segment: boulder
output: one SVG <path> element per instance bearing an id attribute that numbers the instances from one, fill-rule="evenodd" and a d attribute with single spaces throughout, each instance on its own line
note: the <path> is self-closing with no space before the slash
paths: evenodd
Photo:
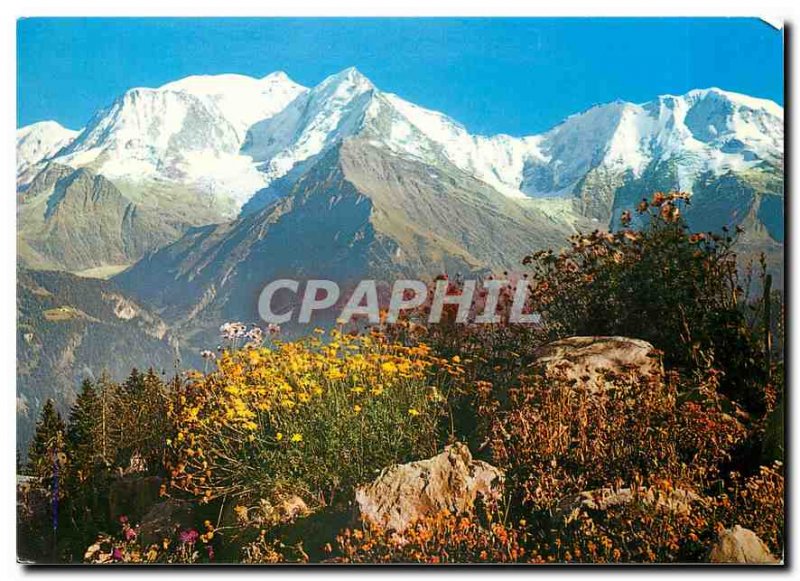
<path id="1" fill-rule="evenodd" d="M 167 499 L 153 504 L 148 512 L 142 516 L 137 531 L 143 545 L 160 542 L 165 538 L 171 538 L 176 530 L 190 529 L 197 526 L 197 517 L 192 503 L 175 499 Z"/>
<path id="2" fill-rule="evenodd" d="M 629 504 L 635 502 L 674 514 L 684 515 L 689 514 L 692 504 L 703 502 L 701 498 L 693 492 L 676 488 L 668 490 L 664 490 L 651 487 L 641 487 L 637 489 L 627 488 L 612 488 L 608 487 L 587 491 L 566 497 L 559 502 L 554 516 L 567 522 L 577 517 L 581 510 L 587 509 L 605 511 L 612 507 Z"/>
<path id="3" fill-rule="evenodd" d="M 708 562 L 713 563 L 773 564 L 778 564 L 779 560 L 771 554 L 764 542 L 751 530 L 737 525 L 730 529 L 726 529 L 720 534 L 716 543 L 712 548 L 708 556 Z"/>
<path id="4" fill-rule="evenodd" d="M 642 340 L 616 336 L 576 336 L 549 343 L 536 349 L 533 354 L 535 359 L 532 366 L 539 368 L 547 374 L 558 375 L 563 374 L 565 379 L 594 384 L 603 378 L 603 373 L 609 371 L 621 374 L 634 372 L 638 375 L 663 374 L 663 369 L 660 358 L 656 356 L 654 347 L 649 343 Z"/>
<path id="5" fill-rule="evenodd" d="M 295 494 L 275 501 L 264 499 L 259 500 L 258 505 L 249 509 L 241 506 L 234 507 L 234 511 L 237 522 L 241 525 L 245 524 L 265 528 L 281 524 L 291 523 L 298 518 L 306 516 L 311 512 L 304 500 Z"/>
<path id="6" fill-rule="evenodd" d="M 359 487 L 356 491 L 356 502 L 359 517 L 363 522 L 398 532 L 405 530 L 412 522 L 421 517 L 430 516 L 444 510 L 457 514 L 471 511 L 480 496 L 488 505 L 501 497 L 505 473 L 483 461 L 474 461 L 467 446 L 458 442 L 432 458 L 400 465 L 394 465 L 384 469 L 372 483 Z"/>
<path id="7" fill-rule="evenodd" d="M 165 483 L 162 478 L 155 476 L 145 476 L 138 474 L 133 474 L 114 478 L 110 485 L 108 501 L 108 516 L 112 521 L 123 515 L 127 516 L 131 522 L 136 522 L 151 509 L 151 507 L 161 499 L 161 485 Z"/>

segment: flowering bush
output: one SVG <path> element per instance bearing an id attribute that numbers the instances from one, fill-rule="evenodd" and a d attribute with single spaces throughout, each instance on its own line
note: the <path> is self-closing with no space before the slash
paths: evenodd
<path id="1" fill-rule="evenodd" d="M 638 497 L 640 486 L 633 483 L 633 501 L 595 510 L 584 507 L 565 524 L 558 523 L 553 538 L 542 540 L 534 551 L 537 555 L 550 562 L 623 563 L 668 563 L 701 562 L 715 534 L 709 512 L 700 501 L 690 510 L 675 510 L 665 505 L 644 501 Z M 668 495 L 672 489 L 670 481 L 660 480 L 647 489 L 661 495 Z"/>
<path id="2" fill-rule="evenodd" d="M 378 470 L 391 463 L 432 455 L 440 448 L 442 420 L 446 417 L 449 391 L 459 386 L 463 368 L 457 363 L 434 357 L 423 343 L 410 348 L 386 341 L 380 334 L 354 336 L 332 331 L 325 342 L 320 331 L 314 337 L 295 342 L 274 342 L 273 346 L 224 351 L 216 361 L 216 369 L 208 374 L 194 373 L 176 394 L 169 414 L 176 428 L 176 437 L 170 443 L 175 456 L 170 464 L 172 484 L 207 500 L 227 494 L 274 498 L 290 492 L 318 504 L 332 503 L 337 493 L 375 476 Z"/>
<path id="3" fill-rule="evenodd" d="M 152 543 L 145 546 L 140 542 L 138 528 L 130 523 L 127 517 L 121 516 L 119 520 L 120 529 L 117 535 L 100 535 L 95 542 L 85 551 L 84 562 L 95 564 L 134 563 L 176 563 L 191 564 L 215 561 L 215 549 L 214 544 L 215 528 L 210 521 L 205 521 L 201 533 L 196 529 L 176 529 L 171 537 L 164 537 L 160 543 Z"/>
<path id="4" fill-rule="evenodd" d="M 766 543 L 774 554 L 781 555 L 784 547 L 785 501 L 783 466 L 782 462 L 775 462 L 771 467 L 760 466 L 758 472 L 746 478 L 737 473 L 732 474 L 732 483 L 729 489 L 729 494 L 721 498 L 718 519 L 730 526 L 737 524 L 752 530 Z"/>
<path id="5" fill-rule="evenodd" d="M 244 544 L 241 551 L 241 563 L 246 564 L 266 564 L 289 563 L 297 563 L 308 562 L 308 556 L 303 550 L 301 545 L 297 545 L 292 547 L 287 546 L 278 539 L 270 539 L 267 535 L 267 530 L 260 530 L 257 540 Z"/>
<path id="6" fill-rule="evenodd" d="M 377 529 L 346 529 L 336 537 L 336 548 L 329 547 L 330 561 L 344 563 L 422 563 L 431 564 L 454 563 L 504 563 L 525 562 L 527 555 L 525 544 L 527 534 L 522 526 L 515 527 L 496 522 L 491 517 L 484 523 L 472 516 L 457 515 L 444 511 L 430 517 L 420 519 L 400 535 Z"/>
<path id="7" fill-rule="evenodd" d="M 533 510 L 548 511 L 563 496 L 621 481 L 628 482 L 638 475 L 660 477 L 701 487 L 718 476 L 721 463 L 729 459 L 732 449 L 747 436 L 744 427 L 721 408 L 721 401 L 715 398 L 713 382 L 694 392 L 691 401 L 679 398 L 678 380 L 672 377 L 607 374 L 605 384 L 598 392 L 586 385 L 537 376 L 523 378 L 522 387 L 511 390 L 506 405 L 492 399 L 490 391 L 485 393 L 479 412 L 488 419 L 492 462 L 508 470 L 510 486 L 516 493 L 515 501 Z"/>
<path id="8" fill-rule="evenodd" d="M 748 323 L 744 308 L 745 296 L 740 283 L 736 255 L 732 249 L 737 237 L 724 230 L 721 234 L 708 232 L 692 233 L 681 216 L 680 207 L 689 203 L 689 195 L 677 192 L 669 194 L 657 193 L 650 200 L 642 200 L 634 215 L 629 211 L 622 214 L 622 228 L 615 232 L 598 231 L 573 236 L 567 249 L 557 252 L 545 250 L 526 257 L 524 261 L 532 270 L 531 309 L 541 315 L 544 328 L 553 339 L 575 335 L 623 335 L 647 340 L 665 352 L 665 363 L 687 369 L 705 368 L 711 361 L 724 373 L 722 390 L 759 412 L 763 408 L 758 385 L 763 383 L 765 366 L 758 334 Z M 634 221 L 642 225 L 640 229 L 630 227 Z"/>

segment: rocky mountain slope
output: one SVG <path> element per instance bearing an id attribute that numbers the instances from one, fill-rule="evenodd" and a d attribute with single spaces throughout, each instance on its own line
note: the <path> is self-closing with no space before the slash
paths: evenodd
<path id="1" fill-rule="evenodd" d="M 232 75 L 189 77 L 155 89 L 139 88 L 129 90 L 108 107 L 99 111 L 81 132 L 68 131 L 53 122 L 38 123 L 18 130 L 18 233 L 20 262 L 27 267 L 77 271 L 118 269 L 137 261 L 146 252 L 178 238 L 188 227 L 225 221 L 234 217 L 247 196 L 264 185 L 264 179 L 249 157 L 239 154 L 249 125 L 273 115 L 305 90 L 280 72 L 261 79 Z M 70 175 L 67 168 L 78 171 Z"/>
<path id="2" fill-rule="evenodd" d="M 174 372 L 178 345 L 160 318 L 127 296 L 112 282 L 83 278 L 66 273 L 17 269 L 17 448 L 25 449 L 41 408 L 49 397 L 54 399 L 65 414 L 84 378 L 98 378 L 104 371 L 117 380 L 124 378 L 133 366 L 143 369 L 151 368 L 170 374 Z"/>
<path id="3" fill-rule="evenodd" d="M 75 169 L 53 162 L 46 165 L 18 197 L 18 217 L 17 221 L 18 261 L 22 267 L 80 272 L 90 269 L 121 269 L 137 260 L 146 252 L 179 238 L 188 227 L 213 222 L 220 218 L 215 212 L 202 205 L 196 207 L 194 212 L 186 212 L 188 202 L 175 191 L 175 198 L 166 200 L 156 206 L 143 202 L 135 202 L 121 192 L 111 180 L 86 168 Z"/>
<path id="4" fill-rule="evenodd" d="M 499 194 L 496 190 L 451 166 L 434 169 L 420 162 L 396 156 L 367 140 L 352 138 L 327 152 L 294 184 L 288 194 L 264 208 L 227 224 L 195 229 L 176 242 L 147 257 L 115 279 L 124 288 L 156 308 L 188 335 L 208 330 L 202 341 L 211 341 L 220 321 L 235 319 L 256 320 L 257 296 L 266 282 L 278 278 L 328 278 L 346 287 L 362 277 L 389 281 L 396 277 L 431 278 L 443 272 L 484 273 L 516 265 L 531 248 L 560 245 L 574 231 L 574 224 L 562 219 L 555 219 L 535 207 L 529 207 Z"/>
<path id="5" fill-rule="evenodd" d="M 441 114 L 420 107 L 378 89 L 355 69 L 346 69 L 297 98 L 285 110 L 251 127 L 243 149 L 263 169 L 269 186 L 250 199 L 243 212 L 254 211 L 280 196 L 329 148 L 350 137 L 364 138 L 396 154 L 433 166 L 450 165 L 482 181 L 509 198 L 563 200 L 573 214 L 597 220 L 601 226 L 608 226 L 615 212 L 657 189 L 679 189 L 698 193 L 698 200 L 709 186 L 732 177 L 748 188 L 764 174 L 773 178 L 767 193 L 782 196 L 783 144 L 783 109 L 772 102 L 717 89 L 695 90 L 681 96 L 663 96 L 642 105 L 618 102 L 595 106 L 571 117 L 544 134 L 520 138 L 503 135 L 488 137 L 470 135 L 463 126 Z M 727 222 L 737 223 L 743 216 L 740 205 L 736 200 L 720 206 L 716 229 Z M 772 223 L 771 236 L 780 240 L 782 230 Z"/>

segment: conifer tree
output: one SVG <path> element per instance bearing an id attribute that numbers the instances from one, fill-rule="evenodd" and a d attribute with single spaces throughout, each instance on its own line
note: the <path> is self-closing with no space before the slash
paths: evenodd
<path id="1" fill-rule="evenodd" d="M 119 408 L 119 386 L 110 379 L 108 375 L 104 372 L 98 380 L 96 388 L 98 421 L 96 446 L 99 461 L 109 467 L 113 464 L 118 454 L 122 430 L 121 425 L 121 419 L 118 414 Z"/>
<path id="2" fill-rule="evenodd" d="M 117 410 L 116 414 L 120 423 L 120 456 L 118 460 L 121 465 L 126 466 L 136 457 L 143 459 L 150 470 L 161 466 L 167 427 L 165 385 L 152 368 L 145 375 L 134 368 L 129 376 L 122 385 L 116 402 Z"/>
<path id="3" fill-rule="evenodd" d="M 28 468 L 31 475 L 43 478 L 53 478 L 57 469 L 56 464 L 63 465 L 65 461 L 64 454 L 64 443 L 65 425 L 52 399 L 48 399 L 43 408 L 36 426 L 35 435 L 30 447 L 28 457 Z"/>
<path id="4" fill-rule="evenodd" d="M 70 411 L 67 434 L 67 450 L 70 461 L 71 474 L 78 482 L 82 482 L 89 478 L 93 468 L 100 456 L 98 452 L 98 443 L 100 439 L 101 418 L 98 395 L 92 382 L 87 379 L 82 383 L 82 389 Z"/>

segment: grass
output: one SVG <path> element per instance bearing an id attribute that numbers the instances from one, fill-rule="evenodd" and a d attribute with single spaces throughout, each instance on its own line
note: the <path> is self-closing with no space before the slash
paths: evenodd
<path id="1" fill-rule="evenodd" d="M 46 310 L 42 313 L 47 321 L 56 322 L 65 321 L 82 318 L 87 318 L 87 315 L 81 311 L 71 306 L 66 305 Z"/>
<path id="2" fill-rule="evenodd" d="M 94 278 L 107 280 L 128 268 L 131 264 L 112 264 L 110 265 L 105 265 L 74 272 L 78 276 L 85 278 Z"/>

